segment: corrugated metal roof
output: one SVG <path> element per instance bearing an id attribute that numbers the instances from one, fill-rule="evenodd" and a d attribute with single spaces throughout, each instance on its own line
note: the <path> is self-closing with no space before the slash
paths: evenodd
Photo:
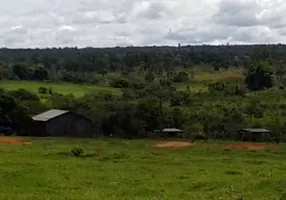
<path id="1" fill-rule="evenodd" d="M 265 133 L 272 132 L 270 130 L 259 128 L 245 128 L 247 129 L 243 129 L 243 131 L 257 133 Z"/>
<path id="2" fill-rule="evenodd" d="M 40 114 L 33 117 L 32 118 L 33 120 L 38 121 L 47 121 L 54 118 L 69 112 L 70 111 L 62 110 L 52 109 L 50 110 Z"/>
<path id="3" fill-rule="evenodd" d="M 161 131 L 164 132 L 182 132 L 182 130 L 174 128 L 165 128 Z"/>

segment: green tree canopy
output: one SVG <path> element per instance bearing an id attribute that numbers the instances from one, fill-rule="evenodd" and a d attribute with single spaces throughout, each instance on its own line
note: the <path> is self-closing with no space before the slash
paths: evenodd
<path id="1" fill-rule="evenodd" d="M 271 88 L 273 85 L 273 70 L 269 65 L 269 63 L 265 62 L 261 62 L 259 63 L 251 66 L 248 70 L 248 71 L 246 75 L 245 82 L 249 90 L 250 89 L 252 91 L 256 91 L 264 89 Z"/>

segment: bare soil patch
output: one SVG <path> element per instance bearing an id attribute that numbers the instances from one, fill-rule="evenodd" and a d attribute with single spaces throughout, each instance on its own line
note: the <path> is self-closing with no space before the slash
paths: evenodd
<path id="1" fill-rule="evenodd" d="M 259 150 L 268 149 L 272 147 L 271 145 L 254 144 L 231 144 L 226 146 L 225 145 L 225 149 L 240 149 L 255 150 L 253 151 Z"/>
<path id="2" fill-rule="evenodd" d="M 11 137 L 0 136 L 0 141 L 1 143 L 12 144 L 23 144 L 28 145 L 33 143 L 29 142 L 28 142 L 21 138 L 17 138 Z"/>
<path id="3" fill-rule="evenodd" d="M 188 147 L 193 146 L 195 145 L 189 142 L 160 142 L 162 143 L 158 143 L 152 146 L 155 147 L 176 147 L 174 148 L 183 147 Z"/>
<path id="4" fill-rule="evenodd" d="M 241 73 L 234 73 L 232 74 L 227 74 L 226 77 L 229 78 L 239 78 L 243 79 L 244 77 L 245 76 Z"/>

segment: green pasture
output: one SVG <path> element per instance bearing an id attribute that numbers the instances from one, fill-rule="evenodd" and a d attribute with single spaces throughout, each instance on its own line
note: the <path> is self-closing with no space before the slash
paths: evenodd
<path id="1" fill-rule="evenodd" d="M 7 90 L 25 89 L 35 93 L 39 93 L 38 92 L 39 87 L 45 87 L 49 88 L 52 87 L 53 91 L 58 93 L 65 94 L 72 94 L 76 97 L 85 96 L 83 95 L 87 93 L 106 92 L 111 92 L 115 94 L 120 94 L 120 90 L 115 88 L 107 87 L 92 85 L 81 85 L 66 83 L 58 83 L 60 84 L 54 83 L 39 82 L 29 81 L 0 81 L 0 87 L 1 87 Z"/>
<path id="2" fill-rule="evenodd" d="M 226 143 L 221 142 L 205 144 L 203 143 L 195 146 L 182 148 L 160 148 L 151 146 L 158 142 L 146 140 L 86 139 L 67 139 L 61 138 L 57 139 L 47 138 L 43 139 L 33 138 L 26 138 L 33 144 L 27 145 L 18 144 L 13 145 L 0 143 L 0 181 L 0 200 L 13 200 L 46 200 L 50 199 L 57 200 L 113 200 L 149 200 L 153 199 L 172 200 L 188 200 L 192 199 L 201 200 L 278 200 L 286 191 L 286 161 L 285 157 L 286 149 L 284 144 L 275 145 L 268 149 L 256 151 L 244 150 L 225 150 Z M 80 157 L 76 157 L 69 153 L 73 147 L 81 147 L 85 153 Z"/>

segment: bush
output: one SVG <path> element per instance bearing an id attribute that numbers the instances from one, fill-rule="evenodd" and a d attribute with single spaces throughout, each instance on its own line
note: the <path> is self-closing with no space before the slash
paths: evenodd
<path id="1" fill-rule="evenodd" d="M 18 100 L 27 101 L 38 101 L 40 100 L 38 96 L 35 94 L 24 89 L 17 89 L 19 90 L 15 90 L 7 92 L 7 94 L 13 97 Z"/>
<path id="2" fill-rule="evenodd" d="M 176 75 L 173 80 L 173 82 L 179 83 L 183 82 L 187 82 L 191 79 L 189 79 L 189 74 L 187 72 L 181 71 L 177 74 Z"/>
<path id="3" fill-rule="evenodd" d="M 48 93 L 48 89 L 44 87 L 39 87 L 38 90 L 39 93 L 42 94 L 47 94 Z"/>
<path id="4" fill-rule="evenodd" d="M 78 147 L 74 147 L 76 148 L 72 148 L 71 151 L 72 155 L 76 157 L 80 157 L 84 152 L 82 148 Z"/>
<path id="5" fill-rule="evenodd" d="M 111 87 L 120 88 L 128 88 L 130 85 L 127 79 L 117 79 L 113 80 L 110 84 Z"/>
<path id="6" fill-rule="evenodd" d="M 48 92 L 49 94 L 53 94 L 54 92 L 53 93 L 53 88 L 51 87 L 49 87 Z"/>
<path id="7" fill-rule="evenodd" d="M 200 138 L 201 140 L 201 138 L 205 139 L 203 132 L 204 134 L 204 127 L 199 123 L 194 123 L 196 124 L 191 124 L 187 126 L 186 127 L 184 133 L 184 138 L 190 138 L 195 139 Z"/>

